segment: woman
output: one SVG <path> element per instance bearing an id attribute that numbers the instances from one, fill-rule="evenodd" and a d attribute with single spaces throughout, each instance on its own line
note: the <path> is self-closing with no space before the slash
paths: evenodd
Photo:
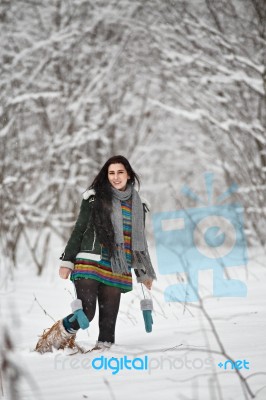
<path id="1" fill-rule="evenodd" d="M 152 286 L 152 282 L 156 277 L 149 255 L 144 229 L 145 217 L 148 207 L 134 188 L 136 180 L 140 186 L 139 179 L 126 158 L 120 155 L 110 158 L 104 165 L 92 183 L 88 190 L 84 193 L 78 218 L 64 252 L 61 257 L 61 264 L 59 274 L 61 278 L 66 279 L 70 276 L 75 286 L 77 297 L 72 303 L 72 313 L 54 324 L 51 328 L 44 332 L 37 344 L 35 350 L 41 353 L 52 351 L 52 347 L 62 349 L 67 347 L 76 348 L 75 339 L 78 329 L 87 329 L 95 314 L 96 302 L 98 298 L 99 312 L 99 336 L 95 346 L 92 350 L 106 350 L 115 342 L 115 328 L 121 294 L 132 290 L 132 280 L 131 269 L 133 268 L 137 277 L 137 281 L 142 283 L 150 290 Z"/>

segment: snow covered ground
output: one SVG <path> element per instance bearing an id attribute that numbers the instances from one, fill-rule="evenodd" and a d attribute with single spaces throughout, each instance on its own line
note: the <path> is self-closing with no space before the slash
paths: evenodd
<path id="1" fill-rule="evenodd" d="M 19 383 L 19 399 L 31 399 L 54 400 L 102 399 L 119 400 L 148 399 L 208 400 L 229 399 L 240 400 L 251 397 L 241 379 L 245 379 L 256 399 L 266 399 L 266 379 L 265 346 L 266 336 L 265 255 L 258 251 L 249 252 L 250 260 L 247 268 L 241 267 L 230 269 L 230 276 L 246 282 L 249 294 L 244 298 L 218 298 L 210 296 L 212 275 L 209 271 L 204 271 L 200 276 L 200 291 L 204 298 L 204 309 L 211 318 L 209 322 L 197 303 L 192 304 L 170 303 L 165 302 L 163 294 L 167 284 L 175 282 L 175 276 L 166 277 L 159 274 L 151 293 L 154 304 L 152 333 L 145 333 L 143 318 L 139 306 L 142 295 L 141 286 L 134 282 L 134 291 L 122 296 L 116 331 L 116 343 L 110 351 L 100 354 L 79 354 L 70 356 L 68 351 L 57 351 L 43 355 L 33 352 L 39 334 L 57 320 L 68 314 L 74 292 L 72 282 L 60 280 L 53 265 L 47 269 L 43 277 L 36 277 L 30 267 L 20 268 L 15 274 L 15 281 L 6 291 L 1 293 L 1 317 L 2 327 L 7 326 L 12 338 L 15 348 L 13 352 L 9 352 L 9 357 L 20 367 L 23 374 Z M 87 348 L 94 345 L 98 334 L 97 313 L 87 331 L 79 331 L 78 336 L 78 343 Z M 242 361 L 241 377 L 227 363 L 227 369 L 217 366 L 220 362 L 224 363 L 227 358 Z M 3 400 L 8 398 L 8 388 L 6 380 L 1 394 Z M 121 357 L 125 361 L 125 355 L 130 369 L 122 368 Z M 104 359 L 107 364 L 107 368 L 95 369 Z M 146 359 L 146 369 L 135 369 L 141 365 Z M 227 357 L 215 352 L 221 352 L 221 345 L 225 350 Z M 220 341 L 219 345 L 212 328 L 216 330 Z M 103 359 L 94 360 L 102 355 Z M 140 358 L 132 363 L 134 358 Z"/>

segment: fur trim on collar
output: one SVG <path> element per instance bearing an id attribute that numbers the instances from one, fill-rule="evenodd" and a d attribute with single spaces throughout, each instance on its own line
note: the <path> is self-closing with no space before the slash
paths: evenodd
<path id="1" fill-rule="evenodd" d="M 95 195 L 95 190 L 93 189 L 88 189 L 90 190 L 86 190 L 83 194 L 83 199 L 86 200 L 90 198 L 88 197 Z M 150 210 L 151 207 L 150 204 L 146 199 L 141 196 L 140 195 L 142 203 L 146 205 L 149 210 Z"/>
<path id="2" fill-rule="evenodd" d="M 93 189 L 88 189 L 90 190 L 86 190 L 83 194 L 83 199 L 86 200 L 90 197 L 90 196 L 95 195 L 95 190 Z"/>
<path id="3" fill-rule="evenodd" d="M 143 197 L 141 196 L 140 195 L 142 203 L 145 204 L 148 209 L 149 212 L 151 208 L 151 207 L 150 203 Z"/>

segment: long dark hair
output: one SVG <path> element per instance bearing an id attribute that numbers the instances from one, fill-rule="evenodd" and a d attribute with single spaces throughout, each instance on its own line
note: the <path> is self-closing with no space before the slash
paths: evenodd
<path id="1" fill-rule="evenodd" d="M 133 186 L 138 182 L 138 190 L 140 187 L 140 181 L 139 176 L 135 173 L 127 159 L 121 155 L 117 155 L 108 159 L 95 178 L 89 188 L 95 190 L 95 198 L 93 203 L 92 220 L 99 242 L 105 246 L 108 250 L 110 255 L 113 255 L 114 243 L 114 229 L 111 221 L 112 201 L 112 194 L 111 185 L 108 179 L 108 169 L 111 164 L 116 164 L 121 163 L 125 168 L 129 176 L 128 183 Z"/>

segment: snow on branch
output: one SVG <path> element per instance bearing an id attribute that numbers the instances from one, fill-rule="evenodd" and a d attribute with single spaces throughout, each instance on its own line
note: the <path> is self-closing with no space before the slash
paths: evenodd
<path id="1" fill-rule="evenodd" d="M 8 104 L 16 104 L 30 100 L 36 100 L 42 98 L 57 98 L 60 96 L 60 92 L 39 92 L 37 93 L 27 93 L 19 95 L 12 99 L 10 99 Z"/>

